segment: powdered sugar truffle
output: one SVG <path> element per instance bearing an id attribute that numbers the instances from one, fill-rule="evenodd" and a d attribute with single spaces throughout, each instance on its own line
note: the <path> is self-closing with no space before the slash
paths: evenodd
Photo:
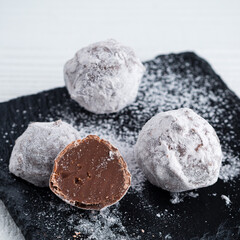
<path id="1" fill-rule="evenodd" d="M 145 69 L 143 65 L 132 49 L 122 45 L 116 41 L 111 39 L 106 41 L 98 42 L 90 45 L 78 51 L 73 58 L 66 63 L 64 67 L 64 77 L 66 86 L 72 99 L 79 103 L 79 105 L 90 111 L 98 114 L 111 113 L 116 112 L 120 110 L 135 101 L 138 91 L 139 85 Z"/>
<path id="2" fill-rule="evenodd" d="M 141 168 L 150 182 L 155 185 L 171 192 L 179 192 L 199 188 L 206 187 L 215 183 L 218 179 L 222 158 L 222 152 L 219 140 L 212 126 L 204 119 L 188 108 L 181 108 L 181 109 L 159 113 L 148 121 L 142 129 L 139 135 L 135 148 L 135 156 Z"/>
<path id="3" fill-rule="evenodd" d="M 9 170 L 14 174 L 19 177 L 37 186 L 44 187 L 49 185 L 49 180 L 52 170 L 55 158 L 63 148 L 67 146 L 70 142 L 75 141 L 78 137 L 78 131 L 68 124 L 60 120 L 55 122 L 37 122 L 31 123 L 23 134 L 17 139 L 11 155 L 9 166 Z"/>

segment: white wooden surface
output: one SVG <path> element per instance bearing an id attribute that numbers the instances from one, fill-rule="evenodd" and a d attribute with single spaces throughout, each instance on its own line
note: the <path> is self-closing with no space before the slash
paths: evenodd
<path id="1" fill-rule="evenodd" d="M 121 0 L 117 1 L 107 0 L 22 0 L 0 0 L 0 102 L 22 95 L 34 93 L 63 85 L 63 79 L 62 68 L 65 61 L 72 57 L 76 50 L 92 42 L 109 38 L 114 38 L 125 44 L 133 47 L 143 61 L 162 53 L 177 52 L 189 50 L 195 52 L 209 61 L 215 70 L 240 97 L 240 1 L 228 0 L 146 0 Z M 21 239 L 20 236 L 12 237 L 16 233 L 6 212 L 0 203 L 0 239 Z"/>

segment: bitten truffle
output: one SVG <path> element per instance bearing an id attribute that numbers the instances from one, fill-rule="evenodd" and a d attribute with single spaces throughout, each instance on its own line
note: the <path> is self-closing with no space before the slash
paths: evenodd
<path id="1" fill-rule="evenodd" d="M 130 186 L 131 176 L 124 161 L 117 148 L 113 147 L 110 143 L 94 135 L 89 135 L 84 139 L 75 141 L 68 145 L 56 158 L 52 174 L 50 178 L 50 189 L 59 197 L 66 202 L 79 208 L 91 210 L 98 210 L 118 202 L 126 193 Z"/>
<path id="2" fill-rule="evenodd" d="M 190 109 L 186 108 L 164 112 L 158 114 L 149 120 L 142 129 L 139 135 L 135 148 L 135 156 L 141 168 L 150 182 L 155 185 L 171 192 L 180 192 L 209 186 L 215 183 L 218 179 L 222 158 L 222 153 L 220 143 L 215 131 L 209 123 Z"/>
<path id="3" fill-rule="evenodd" d="M 71 97 L 74 100 L 81 106 L 91 112 L 99 114 L 110 113 L 117 112 L 135 101 L 138 91 L 139 85 L 145 69 L 143 65 L 132 49 L 122 45 L 116 41 L 111 39 L 106 41 L 98 42 L 90 45 L 78 51 L 73 58 L 66 63 L 64 67 L 64 77 L 66 86 Z"/>
<path id="4" fill-rule="evenodd" d="M 31 123 L 25 131 L 16 141 L 10 159 L 9 168 L 10 172 L 23 179 L 37 186 L 42 187 L 47 187 L 49 184 L 49 180 L 52 170 L 55 158 L 63 148 L 64 148 L 71 142 L 78 139 L 78 131 L 68 124 L 60 120 L 55 122 L 37 122 Z"/>

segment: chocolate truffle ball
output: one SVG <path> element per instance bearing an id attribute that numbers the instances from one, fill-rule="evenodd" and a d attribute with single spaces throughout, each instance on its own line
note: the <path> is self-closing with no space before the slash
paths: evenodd
<path id="1" fill-rule="evenodd" d="M 16 140 L 14 148 L 13 148 L 10 160 L 9 167 L 10 172 L 23 179 L 37 186 L 42 187 L 47 187 L 49 184 L 49 180 L 52 170 L 55 158 L 63 148 L 67 146 L 71 142 L 78 139 L 78 131 L 68 124 L 60 120 L 55 122 L 37 122 L 31 123 L 23 134 Z"/>
<path id="2" fill-rule="evenodd" d="M 215 131 L 209 123 L 190 109 L 186 108 L 170 111 L 160 113 L 153 117 L 145 124 L 140 133 L 135 148 L 135 156 L 141 168 L 150 182 L 155 185 L 171 192 L 180 192 L 209 186 L 215 183 L 218 179 L 222 158 L 222 153 L 220 143 Z"/>
<path id="3" fill-rule="evenodd" d="M 144 67 L 131 48 L 122 45 L 114 40 L 108 40 L 106 41 L 98 42 L 90 45 L 78 51 L 73 58 L 66 63 L 64 69 L 64 77 L 66 86 L 71 97 L 74 100 L 81 106 L 94 113 L 100 114 L 117 112 L 135 101 L 138 91 L 139 85 L 145 69 Z"/>
<path id="4" fill-rule="evenodd" d="M 108 142 L 94 135 L 90 135 L 82 140 L 75 141 L 68 145 L 58 156 L 55 161 L 53 172 L 50 178 L 50 189 L 59 197 L 66 202 L 79 208 L 91 210 L 98 210 L 118 202 L 126 193 L 130 186 L 131 176 L 128 170 L 125 162 L 117 149 Z"/>

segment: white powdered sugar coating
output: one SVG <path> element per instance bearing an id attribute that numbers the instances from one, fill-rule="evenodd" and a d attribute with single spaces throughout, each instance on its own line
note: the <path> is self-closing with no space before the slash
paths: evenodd
<path id="1" fill-rule="evenodd" d="M 120 110 L 135 101 L 138 91 L 139 85 L 145 69 L 141 62 L 137 57 L 132 49 L 123 45 L 112 39 L 106 41 L 98 42 L 90 45 L 78 51 L 73 58 L 66 63 L 64 67 L 64 77 L 67 88 L 72 99 L 79 103 L 79 105 L 92 112 L 100 114 L 116 112 Z"/>
<path id="2" fill-rule="evenodd" d="M 43 187 L 47 187 L 49 184 L 49 179 L 52 169 L 54 161 L 59 152 L 71 142 L 78 138 L 78 131 L 68 124 L 59 120 L 55 122 L 44 123 L 46 122 L 37 122 L 31 123 L 23 134 L 17 139 L 11 155 L 9 166 L 9 170 L 14 174 L 19 177 L 37 186 Z"/>
<path id="3" fill-rule="evenodd" d="M 141 168 L 150 182 L 155 185 L 171 192 L 180 192 L 208 186 L 214 184 L 218 179 L 222 158 L 222 152 L 218 137 L 210 124 L 204 119 L 188 108 L 183 108 L 179 109 L 160 113 L 153 117 L 145 124 L 140 133 L 135 148 L 135 155 Z"/>

